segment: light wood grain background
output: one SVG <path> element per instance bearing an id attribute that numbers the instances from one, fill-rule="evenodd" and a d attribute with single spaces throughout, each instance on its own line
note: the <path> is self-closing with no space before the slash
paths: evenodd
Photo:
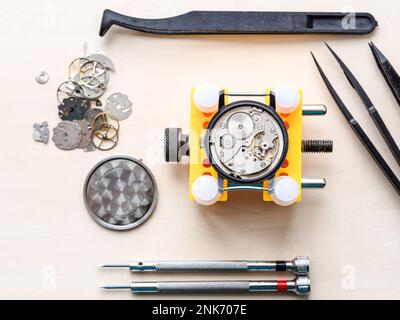
<path id="1" fill-rule="evenodd" d="M 355 93 L 322 43 L 328 40 L 365 86 L 395 138 L 400 141 L 400 110 L 379 72 L 367 44 L 372 39 L 400 71 L 398 17 L 400 6 L 397 1 L 348 0 L 322 1 L 167 0 L 161 1 L 3 1 L 0 5 L 1 122 L 2 134 L 1 168 L 0 279 L 0 298 L 57 299 L 137 299 L 128 292 L 102 292 L 97 286 L 107 283 L 126 283 L 132 280 L 189 279 L 267 279 L 278 275 L 251 274 L 237 275 L 133 275 L 123 271 L 96 271 L 97 264 L 126 262 L 132 259 L 285 259 L 304 254 L 311 258 L 312 299 L 399 298 L 400 232 L 399 198 L 346 123 L 334 104 L 320 78 L 309 54 L 313 50 L 340 94 L 396 172 L 400 173 L 391 155 Z M 203 82 L 211 82 L 239 91 L 259 91 L 265 87 L 290 82 L 303 88 L 306 103 L 325 103 L 330 110 L 326 118 L 305 118 L 304 123 L 304 138 L 332 138 L 335 143 L 334 155 L 304 155 L 304 176 L 325 176 L 329 184 L 324 191 L 304 191 L 304 202 L 290 208 L 282 208 L 262 202 L 260 193 L 233 193 L 230 202 L 203 208 L 188 200 L 188 166 L 166 165 L 162 160 L 162 134 L 165 126 L 189 127 L 189 89 Z M 196 9 L 221 10 L 369 11 L 375 15 L 380 25 L 374 34 L 366 36 L 205 36 L 165 37 L 144 35 L 115 28 L 103 39 L 97 36 L 102 12 L 107 8 L 140 17 L 165 17 Z M 56 93 L 57 86 L 66 79 L 69 62 L 82 55 L 84 41 L 110 55 L 116 66 L 108 92 L 126 92 L 134 102 L 134 113 L 122 126 L 120 144 L 111 152 L 60 151 L 51 142 L 46 146 L 32 141 L 32 123 L 47 120 L 52 128 L 58 123 Z M 106 230 L 92 221 L 85 209 L 82 194 L 84 179 L 91 168 L 100 160 L 114 154 L 141 157 L 154 173 L 159 187 L 159 203 L 154 215 L 138 229 L 120 233 Z M 166 298 L 295 298 L 288 296 L 266 294 L 223 296 L 173 295 Z M 50 73 L 50 82 L 42 87 L 35 82 L 35 74 L 42 68 Z"/>

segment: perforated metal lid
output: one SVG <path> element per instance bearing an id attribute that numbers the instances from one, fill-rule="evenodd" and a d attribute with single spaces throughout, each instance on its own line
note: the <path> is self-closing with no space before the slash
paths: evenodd
<path id="1" fill-rule="evenodd" d="M 157 202 L 157 189 L 155 180 L 149 169 L 140 161 L 133 158 L 122 156 L 117 156 L 105 159 L 96 165 L 89 174 L 85 182 L 84 189 L 84 198 L 87 209 L 96 222 L 105 227 L 114 230 L 126 230 L 134 228 L 145 222 L 154 210 Z"/>

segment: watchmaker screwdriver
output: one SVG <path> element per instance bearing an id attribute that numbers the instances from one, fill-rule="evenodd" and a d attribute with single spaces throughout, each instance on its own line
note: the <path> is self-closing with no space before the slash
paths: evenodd
<path id="1" fill-rule="evenodd" d="M 176 281 L 154 282 L 133 282 L 127 285 L 110 285 L 102 286 L 101 288 L 109 290 L 131 290 L 131 292 L 135 294 L 148 293 L 250 293 L 273 292 L 291 292 L 301 296 L 304 296 L 310 294 L 310 279 L 306 276 L 301 276 L 290 281 L 286 280 L 270 281 Z"/>
<path id="2" fill-rule="evenodd" d="M 103 265 L 98 267 L 103 268 L 124 268 L 128 269 L 132 272 L 225 272 L 234 271 L 238 272 L 247 271 L 262 271 L 275 272 L 277 271 L 292 272 L 298 275 L 308 275 L 309 271 L 309 259 L 306 257 L 297 257 L 291 261 L 132 261 L 131 263 L 123 265 Z"/>

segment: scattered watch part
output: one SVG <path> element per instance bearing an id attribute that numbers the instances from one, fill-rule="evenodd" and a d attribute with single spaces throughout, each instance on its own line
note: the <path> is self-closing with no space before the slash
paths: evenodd
<path id="1" fill-rule="evenodd" d="M 98 137 L 99 139 L 106 140 L 110 140 L 115 138 L 118 134 L 119 133 L 118 128 L 117 128 L 111 124 L 107 123 L 101 123 L 100 125 L 96 126 L 95 127 L 92 136 Z"/>
<path id="2" fill-rule="evenodd" d="M 79 77 L 80 75 L 80 84 L 86 86 L 90 88 L 99 88 L 106 85 L 110 80 L 107 68 L 100 63 L 96 61 L 90 60 L 86 62 L 81 66 Z"/>
<path id="3" fill-rule="evenodd" d="M 57 148 L 64 150 L 72 150 L 78 147 L 81 139 L 81 130 L 80 126 L 76 123 L 67 121 L 61 121 L 53 130 L 53 135 L 52 139 L 55 144 Z"/>
<path id="4" fill-rule="evenodd" d="M 70 64 L 68 68 L 68 76 L 70 80 L 72 80 L 76 79 L 76 76 L 79 76 L 82 68 L 83 64 L 89 61 L 89 59 L 85 57 L 79 57 L 81 58 L 74 59 Z"/>
<path id="5" fill-rule="evenodd" d="M 89 100 L 98 100 L 105 92 L 106 88 L 104 87 L 97 88 L 91 89 L 93 88 L 88 88 L 87 86 L 83 86 L 84 97 Z"/>
<path id="6" fill-rule="evenodd" d="M 96 61 L 100 63 L 105 67 L 110 70 L 113 71 L 115 70 L 114 64 L 113 64 L 112 60 L 103 54 L 99 53 L 93 53 L 86 57 L 90 60 L 95 61 Z"/>
<path id="7" fill-rule="evenodd" d="M 100 114 L 104 114 L 104 112 L 102 109 L 98 108 L 93 108 L 89 110 L 88 110 L 85 115 L 85 120 L 88 122 L 92 129 L 94 128 L 92 127 L 98 127 L 102 122 L 106 122 L 107 119 L 103 117 L 96 117 Z M 96 118 L 96 122 L 95 120 Z"/>
<path id="8" fill-rule="evenodd" d="M 35 123 L 33 126 L 33 137 L 34 141 L 41 142 L 47 144 L 49 140 L 49 134 L 48 123 L 49 122 L 45 121 L 41 123 Z"/>
<path id="9" fill-rule="evenodd" d="M 114 230 L 125 230 L 132 229 L 140 225 L 148 219 L 155 209 L 158 197 L 156 182 L 150 170 L 144 165 L 142 161 L 130 157 L 120 156 L 105 159 L 96 165 L 90 172 L 84 184 L 84 200 L 87 208 L 92 218 L 103 227 Z"/>
<path id="10" fill-rule="evenodd" d="M 96 148 L 102 151 L 108 151 L 112 149 L 117 145 L 119 138 L 119 133 L 120 125 L 118 120 L 114 118 L 109 114 L 105 112 L 97 114 L 92 123 L 91 126 L 93 129 L 92 137 L 92 141 Z"/>
<path id="11" fill-rule="evenodd" d="M 105 107 L 105 111 L 109 113 L 113 116 L 118 120 L 121 121 L 127 119 L 132 113 L 132 103 L 129 99 L 127 95 L 118 92 L 113 94 L 107 98 Z"/>
<path id="12" fill-rule="evenodd" d="M 85 115 L 84 117 L 86 121 L 87 121 L 91 124 L 97 116 L 99 114 L 105 112 L 101 109 L 97 108 L 93 108 L 89 110 L 88 110 Z"/>
<path id="13" fill-rule="evenodd" d="M 93 120 L 91 124 L 92 128 L 95 130 L 93 131 L 100 130 L 105 125 L 111 125 L 118 132 L 120 128 L 120 124 L 118 119 L 117 119 L 112 115 L 106 112 L 102 112 L 98 114 L 97 114 Z"/>
<path id="14" fill-rule="evenodd" d="M 93 142 L 91 141 L 89 145 L 85 148 L 83 149 L 85 153 L 86 152 L 92 152 L 97 150 L 97 149 Z"/>
<path id="15" fill-rule="evenodd" d="M 57 92 L 57 98 L 60 104 L 64 101 L 64 99 L 71 97 L 76 97 L 81 98 L 85 95 L 82 88 L 77 82 L 70 80 L 64 82 L 58 87 Z"/>
<path id="16" fill-rule="evenodd" d="M 77 120 L 82 120 L 84 117 L 86 113 L 90 108 L 90 102 L 77 97 L 70 97 L 63 100 L 62 104 L 58 107 L 59 111 L 59 115 L 62 120 L 70 121 Z"/>
<path id="17" fill-rule="evenodd" d="M 80 126 L 81 134 L 81 139 L 79 144 L 77 148 L 88 150 L 89 150 L 91 144 L 92 145 L 93 145 L 92 140 L 92 132 L 93 132 L 92 128 L 89 123 L 85 120 L 77 120 L 73 121 L 76 123 Z"/>
<path id="18" fill-rule="evenodd" d="M 44 84 L 48 83 L 49 79 L 49 74 L 45 71 L 41 70 L 43 71 L 38 72 L 37 76 L 36 74 L 36 79 L 37 83 L 44 85 Z"/>
<path id="19" fill-rule="evenodd" d="M 68 73 L 70 81 L 76 82 L 81 86 L 82 90 L 82 95 L 85 99 L 92 100 L 96 100 L 103 95 L 106 89 L 106 85 L 109 81 L 109 76 L 106 68 L 100 63 L 96 61 L 92 61 L 85 57 L 81 57 L 76 59 L 71 62 L 69 68 Z"/>
<path id="20" fill-rule="evenodd" d="M 103 151 L 107 151 L 111 150 L 116 147 L 117 144 L 119 139 L 119 134 L 117 130 L 111 125 L 107 124 L 102 128 L 106 130 L 103 132 L 96 131 L 92 136 L 92 142 L 93 144 L 98 150 Z"/>
<path id="21" fill-rule="evenodd" d="M 104 94 L 106 90 L 106 86 L 100 85 L 102 86 L 94 87 L 90 87 L 85 85 L 81 85 L 83 93 L 83 98 L 87 99 L 88 100 L 97 100 Z M 77 77 L 76 76 L 75 81 L 81 84 L 82 83 L 79 77 Z"/>
<path id="22" fill-rule="evenodd" d="M 89 55 L 102 53 L 100 49 L 98 48 L 93 47 L 88 44 L 89 43 L 85 41 L 83 46 L 84 52 L 84 56 L 86 57 L 90 56 Z"/>
<path id="23" fill-rule="evenodd" d="M 119 138 L 119 118 L 124 119 L 130 115 L 132 104 L 126 96 L 121 98 L 123 102 L 121 106 L 114 105 L 110 110 L 115 110 L 115 115 L 109 112 L 105 112 L 103 105 L 99 98 L 105 93 L 109 79 L 110 81 L 109 72 L 115 70 L 113 62 L 99 50 L 89 50 L 86 42 L 84 56 L 73 60 L 68 67 L 68 80 L 62 83 L 57 90 L 57 98 L 60 102 L 59 109 L 59 115 L 64 124 L 54 128 L 55 134 L 54 141 L 59 149 L 70 150 L 78 147 L 86 152 L 97 150 L 110 150 L 116 146 Z M 63 122 L 73 122 L 75 126 L 66 124 Z M 92 100 L 95 104 L 95 108 L 91 109 Z"/>

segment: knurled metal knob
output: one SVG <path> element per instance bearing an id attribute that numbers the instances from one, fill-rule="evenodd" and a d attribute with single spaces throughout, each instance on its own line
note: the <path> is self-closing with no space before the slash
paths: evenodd
<path id="1" fill-rule="evenodd" d="M 183 156 L 189 156 L 189 136 L 182 134 L 182 128 L 165 128 L 164 142 L 165 160 L 167 162 L 180 162 Z"/>

